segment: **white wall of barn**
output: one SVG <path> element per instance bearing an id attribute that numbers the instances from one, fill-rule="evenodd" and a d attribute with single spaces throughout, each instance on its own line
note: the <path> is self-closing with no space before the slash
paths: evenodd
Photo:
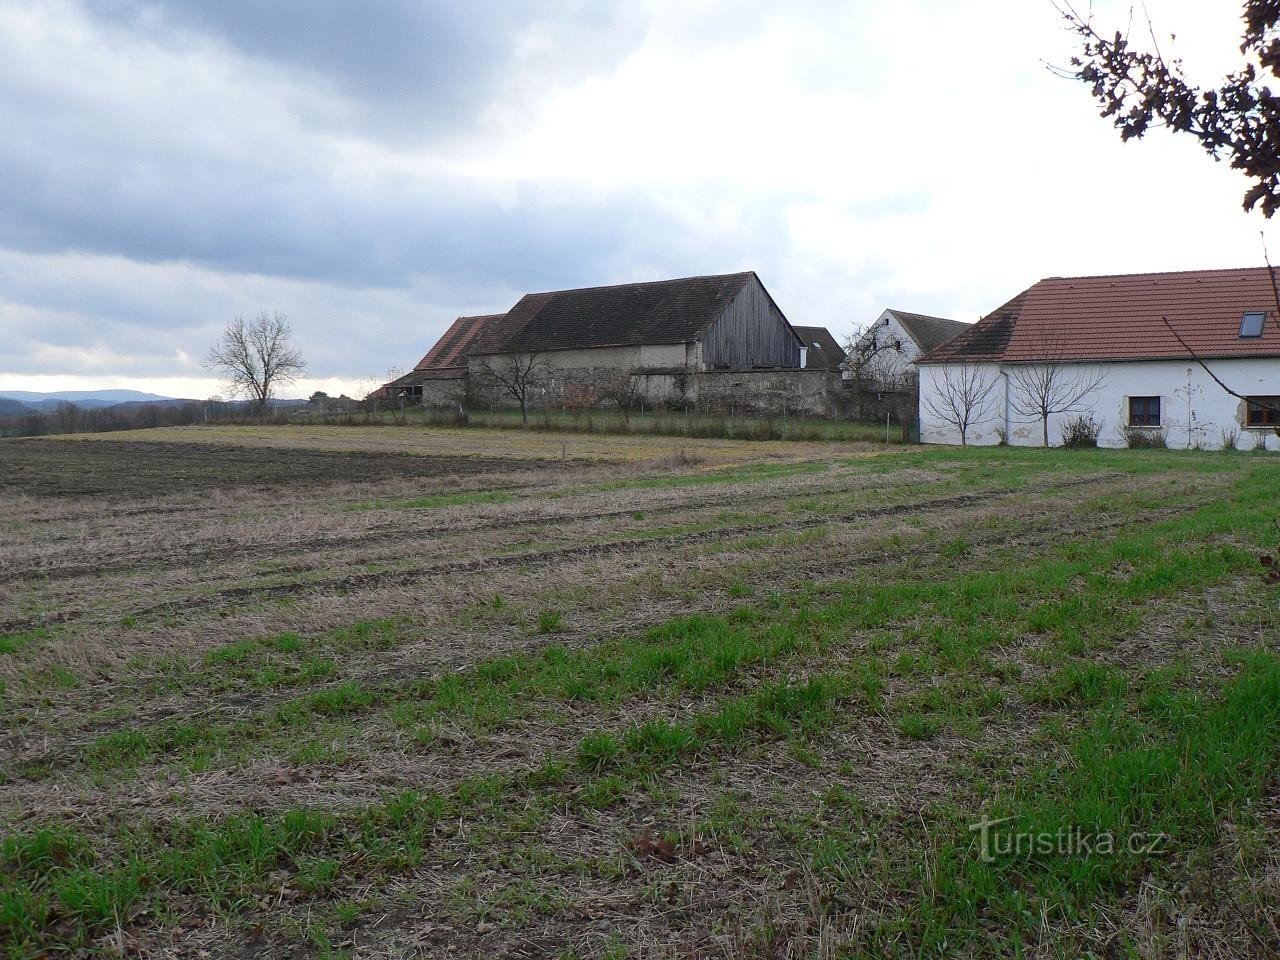
<path id="1" fill-rule="evenodd" d="M 1082 402 L 1083 413 L 1091 415 L 1101 426 L 1099 445 L 1109 447 L 1125 447 L 1124 429 L 1129 425 L 1129 397 L 1160 397 L 1161 425 L 1169 448 L 1221 449 L 1225 434 L 1237 433 L 1239 449 L 1280 449 L 1280 439 L 1272 428 L 1246 427 L 1245 403 L 1225 391 L 1195 362 L 1170 360 L 1064 364 L 1064 375 L 1088 382 L 1101 373 L 1104 381 Z M 1006 430 L 1010 445 L 1039 446 L 1043 444 L 1041 420 L 1017 415 L 1010 402 L 1019 390 L 1006 374 L 1018 365 L 989 362 L 972 364 L 994 383 L 985 413 L 968 431 L 968 443 L 978 445 L 998 444 L 1001 430 Z M 1206 361 L 1214 373 L 1238 393 L 1256 396 L 1280 396 L 1280 358 L 1242 358 Z M 959 429 L 931 413 L 929 399 L 939 403 L 946 393 L 945 374 L 950 369 L 954 380 L 961 366 L 950 364 L 925 364 L 920 367 L 920 435 L 923 443 L 960 444 Z M 1082 414 L 1077 412 L 1050 416 L 1049 444 L 1060 445 L 1064 427 Z"/>

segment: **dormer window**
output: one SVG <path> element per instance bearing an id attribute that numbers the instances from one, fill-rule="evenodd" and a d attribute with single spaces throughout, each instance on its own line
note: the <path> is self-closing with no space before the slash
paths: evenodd
<path id="1" fill-rule="evenodd" d="M 1254 338 L 1261 337 L 1266 316 L 1265 312 L 1245 312 L 1242 318 L 1239 335 L 1242 338 Z"/>

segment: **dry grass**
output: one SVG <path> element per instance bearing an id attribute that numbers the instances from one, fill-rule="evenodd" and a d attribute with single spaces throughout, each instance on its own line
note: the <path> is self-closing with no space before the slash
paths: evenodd
<path id="1" fill-rule="evenodd" d="M 630 436 L 550 433 L 475 429 L 309 426 L 199 426 L 154 428 L 129 432 L 130 439 L 141 442 L 220 443 L 237 447 L 446 456 L 601 462 L 643 462 L 668 457 L 682 449 L 696 449 L 703 462 L 721 465 L 773 459 L 793 460 L 836 455 L 883 454 L 884 447 L 862 443 L 828 443 L 674 438 L 661 436 Z M 119 438 L 119 434 L 77 434 L 55 438 L 67 442 L 96 442 Z"/>
<path id="2" fill-rule="evenodd" d="M 911 892 L 931 883 L 940 811 L 974 811 L 1064 749 L 1057 740 L 1086 728 L 1091 715 L 1062 678 L 1070 666 L 1128 679 L 1131 691 L 1162 670 L 1208 698 L 1239 669 L 1234 650 L 1276 647 L 1274 600 L 1214 552 L 1253 550 L 1264 528 L 1190 527 L 1161 546 L 1055 579 L 1071 558 L 1204 516 L 1239 494 L 1247 458 L 1110 457 L 901 450 L 885 455 L 843 446 L 490 432 L 335 427 L 167 429 L 136 434 L 148 446 L 173 443 L 175 473 L 188 442 L 248 449 L 342 451 L 512 461 L 513 469 L 259 488 L 248 482 L 197 494 L 166 486 L 147 496 L 76 498 L 0 493 L 0 676 L 8 725 L 0 737 L 0 822 L 22 835 L 36 824 L 72 825 L 95 834 L 101 857 L 122 855 L 129 825 L 157 828 L 305 808 L 352 819 L 409 790 L 469 798 L 433 828 L 415 866 L 386 868 L 371 854 L 342 853 L 321 889 L 307 886 L 308 861 L 282 863 L 230 908 L 166 890 L 74 947 L 111 956 L 441 955 L 784 957 L 936 953 L 913 940 Z M 1261 956 L 1277 901 L 1274 796 L 1263 796 L 1180 866 L 1158 865 L 1075 919 L 1047 918 L 1027 952 L 1040 957 L 1115 952 L 1129 935 L 1138 956 Z M 580 767 L 579 746 L 600 739 L 622 745 L 648 724 L 695 727 L 730 704 L 834 676 L 863 677 L 806 726 L 705 743 L 671 761 Z M 674 668 L 598 700 L 549 678 L 506 689 L 508 671 L 548 655 L 640 663 L 694 618 L 767 651 L 703 685 Z M 1172 593 L 1142 577 L 1181 576 L 1176 551 L 1201 558 L 1205 572 Z M 348 691 L 357 699 L 292 721 L 279 719 L 299 703 Z M 1074 598 L 1109 597 L 1082 634 Z M 460 697 L 419 718 L 412 711 L 451 683 Z M 215 733 L 204 746 L 162 738 L 175 730 Z M 982 940 L 965 942 L 961 955 L 1003 956 Z M 1031 578 L 1006 599 L 994 583 Z M 62 439 L 93 458 L 94 438 Z"/>

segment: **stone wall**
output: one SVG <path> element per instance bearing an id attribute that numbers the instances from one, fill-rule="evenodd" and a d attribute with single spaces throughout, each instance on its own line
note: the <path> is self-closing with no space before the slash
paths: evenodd
<path id="1" fill-rule="evenodd" d="M 467 376 L 462 376 L 437 379 L 423 379 L 422 384 L 422 393 L 420 402 L 423 406 L 433 408 L 454 408 L 467 403 L 467 391 L 468 383 Z"/>
<path id="2" fill-rule="evenodd" d="M 837 417 L 841 412 L 845 394 L 837 371 L 791 369 L 685 372 L 682 368 L 644 368 L 631 372 L 609 366 L 549 369 L 530 393 L 530 409 L 607 405 L 623 402 L 630 408 L 663 409 L 688 409 L 733 415 L 798 416 Z M 478 370 L 471 370 L 469 396 L 476 407 L 514 408 L 518 404 Z"/>

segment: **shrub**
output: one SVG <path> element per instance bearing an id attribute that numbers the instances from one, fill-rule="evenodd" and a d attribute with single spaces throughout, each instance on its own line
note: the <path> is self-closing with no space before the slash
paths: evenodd
<path id="1" fill-rule="evenodd" d="M 1240 433 L 1235 427 L 1221 430 L 1221 448 L 1224 450 L 1234 450 L 1239 449 Z"/>
<path id="2" fill-rule="evenodd" d="M 1122 433 L 1126 446 L 1131 449 L 1142 448 L 1167 448 L 1167 437 L 1164 428 L 1157 429 L 1129 426 L 1122 429 Z"/>
<path id="3" fill-rule="evenodd" d="M 1065 425 L 1062 432 L 1062 446 L 1069 448 L 1097 448 L 1101 426 L 1091 415 L 1082 415 Z"/>

